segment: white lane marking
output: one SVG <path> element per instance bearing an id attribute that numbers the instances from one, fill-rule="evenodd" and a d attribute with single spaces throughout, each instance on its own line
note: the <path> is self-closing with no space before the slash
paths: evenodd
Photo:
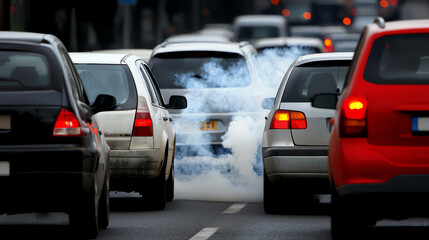
<path id="1" fill-rule="evenodd" d="M 192 240 L 206 240 L 212 236 L 219 228 L 217 227 L 208 227 L 201 230 L 201 231 L 191 238 L 189 239 Z"/>
<path id="2" fill-rule="evenodd" d="M 234 204 L 233 204 L 227 209 L 222 213 L 225 214 L 233 214 L 237 213 L 243 208 L 247 205 L 246 204 L 236 203 Z"/>

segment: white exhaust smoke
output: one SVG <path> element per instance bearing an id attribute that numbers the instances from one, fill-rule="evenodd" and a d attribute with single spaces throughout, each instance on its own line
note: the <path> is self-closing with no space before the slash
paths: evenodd
<path id="1" fill-rule="evenodd" d="M 208 104 L 217 104 L 203 100 L 229 99 L 231 101 L 222 101 L 223 106 L 215 106 L 224 110 L 224 108 L 237 110 L 237 114 L 233 119 L 226 134 L 222 136 L 223 147 L 232 150 L 227 154 L 205 154 L 201 156 L 177 156 L 175 162 L 175 199 L 201 200 L 205 201 L 246 202 L 261 202 L 263 198 L 263 171 L 261 147 L 262 136 L 265 120 L 266 110 L 261 109 L 260 101 L 255 104 L 255 96 L 268 97 L 275 97 L 280 83 L 291 63 L 300 55 L 305 54 L 297 49 L 291 49 L 286 52 L 280 52 L 276 50 L 267 50 L 263 52 L 255 59 L 258 78 L 251 88 L 247 88 L 245 93 L 237 90 L 241 88 L 232 88 L 220 95 L 218 90 L 214 96 L 202 91 L 192 91 L 187 95 L 188 103 L 199 103 L 183 111 L 183 115 L 190 112 L 206 112 Z M 248 67 L 244 64 L 231 66 L 227 71 L 219 68 L 216 63 L 208 63 L 203 66 L 200 74 L 188 73 L 177 77 L 176 83 L 194 89 L 203 89 L 201 79 L 204 78 L 209 87 L 216 86 L 228 88 L 230 83 L 237 84 L 244 75 L 242 68 Z M 189 135 L 198 142 L 203 142 L 206 134 L 202 133 Z M 201 153 L 208 153 L 210 149 L 196 145 L 193 151 Z M 245 112 L 258 112 L 257 117 L 246 116 Z"/>

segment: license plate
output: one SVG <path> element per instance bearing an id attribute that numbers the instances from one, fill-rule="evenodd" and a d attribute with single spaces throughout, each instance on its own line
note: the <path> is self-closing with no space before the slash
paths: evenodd
<path id="1" fill-rule="evenodd" d="M 429 132 L 429 117 L 412 117 L 412 121 L 411 127 L 413 132 Z"/>
<path id="2" fill-rule="evenodd" d="M 181 122 L 179 125 L 180 132 L 181 131 L 210 131 L 217 130 L 217 121 L 197 121 L 193 122 Z"/>
<path id="3" fill-rule="evenodd" d="M 11 129 L 11 116 L 9 115 L 0 115 L 0 130 L 7 130 Z"/>
<path id="4" fill-rule="evenodd" d="M 10 163 L 6 161 L 0 161 L 0 176 L 9 176 L 10 174 Z"/>

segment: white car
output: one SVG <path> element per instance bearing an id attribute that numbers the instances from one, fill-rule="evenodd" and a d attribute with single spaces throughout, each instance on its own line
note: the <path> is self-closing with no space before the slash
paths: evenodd
<path id="1" fill-rule="evenodd" d="M 176 136 L 168 108 L 182 109 L 186 107 L 186 98 L 179 96 L 171 96 L 169 106 L 165 105 L 162 96 L 150 70 L 146 63 L 139 56 L 126 54 L 88 53 L 70 53 L 72 60 L 81 78 L 91 104 L 95 101 L 95 95 L 106 94 L 114 96 L 117 100 L 115 109 L 111 111 L 100 112 L 96 116 L 100 124 L 100 128 L 104 133 L 107 142 L 110 147 L 110 189 L 127 192 L 140 192 L 145 200 L 153 209 L 160 210 L 164 209 L 167 201 L 172 201 L 174 197 L 174 157 Z"/>

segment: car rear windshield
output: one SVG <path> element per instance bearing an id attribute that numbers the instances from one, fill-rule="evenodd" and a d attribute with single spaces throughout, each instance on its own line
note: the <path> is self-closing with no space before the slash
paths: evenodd
<path id="1" fill-rule="evenodd" d="M 320 49 L 317 47 L 301 45 L 294 46 L 292 45 L 293 46 L 288 46 L 280 47 L 276 46 L 272 47 L 264 47 L 258 48 L 258 52 L 261 53 L 265 51 L 272 51 L 281 56 L 285 56 L 285 57 L 292 52 L 296 52 L 300 55 L 302 55 L 314 53 L 321 53 Z"/>
<path id="2" fill-rule="evenodd" d="M 405 34 L 389 35 L 378 38 L 374 41 L 365 69 L 363 78 L 367 81 L 378 84 L 429 84 L 429 34 L 425 33 L 426 34 Z"/>
<path id="3" fill-rule="evenodd" d="M 101 64 L 74 64 L 80 76 L 84 86 L 85 91 L 91 104 L 92 105 L 99 94 L 107 94 L 115 97 L 118 105 L 115 110 L 128 110 L 135 109 L 137 105 L 136 90 L 134 82 L 129 68 L 125 65 Z"/>
<path id="4" fill-rule="evenodd" d="M 313 62 L 294 67 L 286 84 L 282 98 L 282 102 L 310 102 L 310 100 L 315 94 L 326 93 L 340 93 L 343 87 L 344 83 L 351 60 L 332 60 L 334 61 Z"/>
<path id="5" fill-rule="evenodd" d="M 272 26 L 265 26 L 245 27 L 245 26 L 239 28 L 238 35 L 237 34 L 238 41 L 245 40 L 253 39 L 268 38 L 279 37 L 280 33 L 278 27 Z"/>
<path id="6" fill-rule="evenodd" d="M 166 89 L 185 88 L 189 89 L 202 88 L 218 88 L 241 87 L 248 86 L 251 82 L 248 68 L 245 60 L 243 56 L 235 53 L 217 52 L 203 51 L 205 52 L 196 51 L 194 52 L 179 52 L 158 54 L 152 57 L 149 64 L 153 73 L 154 74 L 161 89 Z"/>
<path id="7" fill-rule="evenodd" d="M 18 91 L 41 90 L 45 90 L 52 89 L 52 80 L 49 62 L 47 57 L 41 53 L 18 51 L 0 51 L 0 91 Z"/>

